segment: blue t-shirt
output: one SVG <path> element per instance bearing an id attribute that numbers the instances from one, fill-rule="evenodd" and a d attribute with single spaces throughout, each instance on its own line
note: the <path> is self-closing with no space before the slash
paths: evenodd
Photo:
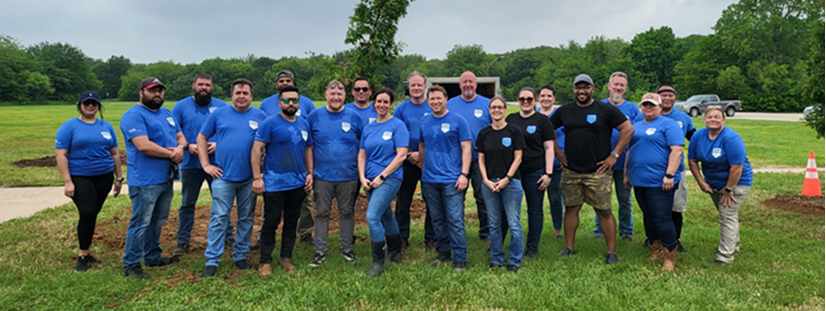
<path id="1" fill-rule="evenodd" d="M 489 105 L 490 99 L 480 95 L 477 95 L 474 100 L 467 102 L 460 96 L 452 97 L 446 104 L 448 111 L 456 113 L 466 119 L 471 136 L 471 146 L 475 146 L 480 131 L 491 124 L 493 123 L 489 111 Z M 478 158 L 478 154 L 474 149 L 472 152 L 472 161 L 475 162 Z"/>
<path id="2" fill-rule="evenodd" d="M 713 140 L 709 139 L 707 128 L 700 129 L 695 132 L 690 141 L 688 154 L 688 158 L 697 160 L 700 164 L 705 181 L 715 190 L 719 190 L 725 188 L 728 178 L 731 166 L 741 164 L 743 165 L 741 176 L 737 185 L 752 186 L 752 171 L 751 166 L 746 154 L 746 149 L 744 143 L 739 134 L 725 126 L 720 134 Z"/>
<path id="3" fill-rule="evenodd" d="M 352 109 L 343 109 L 335 113 L 329 111 L 325 106 L 312 112 L 307 118 L 313 140 L 314 175 L 316 179 L 331 182 L 354 181 L 359 180 L 357 161 L 358 157 L 359 143 L 364 128 L 361 117 Z"/>
<path id="4" fill-rule="evenodd" d="M 404 147 L 408 147 L 409 139 L 409 133 L 404 123 L 400 120 L 396 118 L 392 118 L 382 123 L 374 122 L 366 126 L 363 133 L 359 148 L 365 150 L 367 156 L 365 164 L 365 176 L 368 180 L 372 180 L 380 174 L 393 160 L 397 156 L 396 148 Z M 401 166 L 385 178 L 394 178 L 402 180 L 403 171 Z"/>
<path id="5" fill-rule="evenodd" d="M 63 123 L 56 133 L 55 148 L 67 150 L 68 167 L 70 175 L 79 176 L 92 176 L 110 173 L 114 170 L 114 161 L 111 154 L 110 149 L 118 146 L 117 136 L 111 124 L 105 120 L 97 119 L 91 124 L 86 123 L 77 118 L 73 118 Z"/>
<path id="6" fill-rule="evenodd" d="M 374 107 L 372 102 L 370 102 L 368 107 L 363 109 L 356 106 L 354 102 L 349 103 L 344 105 L 344 109 L 350 109 L 356 112 L 360 116 L 362 120 L 362 124 L 366 125 L 375 122 L 377 118 L 377 113 Z"/>
<path id="7" fill-rule="evenodd" d="M 618 108 L 626 117 L 629 121 L 629 122 L 633 124 L 638 115 L 641 115 L 639 108 L 637 107 L 635 103 L 629 102 L 624 100 L 622 104 L 613 107 Z M 624 149 L 620 154 L 620 156 L 617 160 L 613 168 L 613 170 L 621 171 L 624 170 L 625 156 L 626 153 Z M 618 142 L 619 134 L 619 130 L 614 129 L 612 133 L 611 144 L 611 149 L 613 150 Z M 612 105 L 608 98 L 601 101 L 607 104 Z"/>
<path id="8" fill-rule="evenodd" d="M 668 114 L 662 114 L 662 117 L 666 117 L 676 121 L 681 130 L 684 138 L 688 131 L 695 129 L 692 119 L 685 113 L 676 109 L 672 109 L 672 111 Z M 684 157 L 681 157 L 680 165 L 678 171 L 680 173 L 685 170 Z M 634 123 L 644 120 L 644 117 L 641 112 L 635 119 Z"/>
<path id="9" fill-rule="evenodd" d="M 255 137 L 256 140 L 267 144 L 265 151 L 264 177 L 265 191 L 274 192 L 292 190 L 303 186 L 306 181 L 306 147 L 313 146 L 313 140 L 309 130 L 309 126 L 305 119 L 299 118 L 292 122 L 286 120 L 278 114 L 267 118 L 260 125 Z"/>
<path id="10" fill-rule="evenodd" d="M 628 175 L 632 185 L 638 187 L 661 187 L 666 173 L 672 146 L 684 146 L 684 137 L 676 122 L 668 118 L 660 117 L 650 122 L 641 121 L 634 123 L 634 134 L 629 144 L 629 155 L 627 165 Z M 673 183 L 677 184 L 681 178 L 679 169 L 674 175 Z"/>
<path id="11" fill-rule="evenodd" d="M 226 181 L 237 182 L 247 181 L 253 177 L 250 162 L 255 133 L 259 126 L 267 117 L 266 113 L 253 107 L 242 113 L 237 111 L 233 106 L 226 106 L 218 109 L 206 119 L 200 133 L 215 139 L 216 144 L 215 155 L 216 161 L 215 165 L 223 170 L 221 179 Z"/>
<path id="12" fill-rule="evenodd" d="M 558 127 L 555 132 L 557 136 L 556 141 L 560 149 L 563 153 L 565 150 L 565 135 L 564 126 Z M 557 157 L 554 157 L 554 163 L 553 170 L 556 171 L 560 170 L 562 166 Z M 555 109 L 548 115 L 548 119 L 559 110 Z M 537 109 L 536 112 L 539 113 L 541 109 Z"/>
<path id="13" fill-rule="evenodd" d="M 279 94 L 276 94 L 264 99 L 260 104 L 259 109 L 265 112 L 269 116 L 277 115 L 281 113 L 282 110 L 279 104 Z M 302 95 L 299 95 L 299 106 L 296 112 L 296 116 L 306 119 L 307 116 L 316 108 L 313 102 L 308 98 Z"/>
<path id="14" fill-rule="evenodd" d="M 422 177 L 422 182 L 437 183 L 454 183 L 461 174 L 462 166 L 462 153 L 461 142 L 472 141 L 472 136 L 464 118 L 454 111 L 449 111 L 441 117 L 435 117 L 431 114 L 421 118 L 420 137 L 425 146 L 425 154 Z"/>
<path id="15" fill-rule="evenodd" d="M 227 103 L 219 99 L 213 97 L 211 101 L 208 105 L 202 106 L 198 105 L 191 96 L 177 102 L 173 108 L 172 113 L 177 123 L 178 123 L 187 142 L 191 144 L 196 144 L 198 135 L 204 122 L 211 113 L 219 108 L 227 106 Z M 181 169 L 202 169 L 198 156 L 185 151 L 184 154 L 184 159 L 181 165 Z M 215 155 L 210 153 L 209 158 L 211 164 L 215 165 Z M 210 142 L 216 141 L 211 138 Z"/>
<path id="16" fill-rule="evenodd" d="M 167 158 L 152 157 L 145 155 L 138 150 L 132 141 L 134 137 L 147 136 L 150 141 L 163 148 L 177 147 L 178 143 L 176 137 L 181 130 L 174 118 L 171 111 L 163 107 L 154 112 L 144 106 L 137 104 L 124 113 L 120 122 L 120 128 L 126 142 L 128 177 L 127 181 L 129 186 L 143 186 L 160 184 L 169 181 L 170 169 L 174 162 Z"/>
<path id="17" fill-rule="evenodd" d="M 423 104 L 417 105 L 414 104 L 409 100 L 397 105 L 394 111 L 394 117 L 402 121 L 406 126 L 409 133 L 409 151 L 413 152 L 418 151 L 418 145 L 420 140 L 419 136 L 420 130 L 419 132 L 421 118 L 432 113 L 427 100 Z"/>

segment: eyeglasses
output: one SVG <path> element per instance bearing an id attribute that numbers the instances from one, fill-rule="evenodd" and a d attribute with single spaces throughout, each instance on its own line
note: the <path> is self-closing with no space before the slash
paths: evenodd
<path id="1" fill-rule="evenodd" d="M 340 83 L 330 83 L 329 85 L 328 83 L 327 89 L 334 89 L 336 88 L 344 90 L 344 85 Z"/>
<path id="2" fill-rule="evenodd" d="M 354 86 L 353 91 L 358 92 L 366 92 L 370 91 L 370 89 L 369 87 L 365 87 L 357 88 L 359 87 L 355 87 Z"/>
<path id="3" fill-rule="evenodd" d="M 298 104 L 300 100 L 299 98 L 288 98 L 284 97 L 286 98 L 281 98 L 281 101 L 286 104 L 291 104 L 289 103 Z"/>
<path id="4" fill-rule="evenodd" d="M 490 110 L 506 110 L 508 109 L 504 106 L 490 106 Z"/>
<path id="5" fill-rule="evenodd" d="M 534 98 L 530 97 L 532 98 L 521 97 L 517 99 L 519 100 L 517 101 L 521 102 L 525 102 L 530 103 L 534 101 Z"/>
<path id="6" fill-rule="evenodd" d="M 278 82 L 276 83 L 290 83 L 294 82 L 290 79 L 281 79 L 276 81 Z"/>

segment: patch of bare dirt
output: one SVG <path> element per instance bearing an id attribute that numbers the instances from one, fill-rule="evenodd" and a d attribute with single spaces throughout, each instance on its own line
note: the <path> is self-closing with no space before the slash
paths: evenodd
<path id="1" fill-rule="evenodd" d="M 51 155 L 40 158 L 34 159 L 24 159 L 17 161 L 12 164 L 21 168 L 32 167 L 56 167 L 57 165 L 55 156 Z M 120 157 L 122 166 L 127 166 L 126 160 L 127 158 L 125 150 L 119 150 Z"/>
<path id="2" fill-rule="evenodd" d="M 776 195 L 774 198 L 767 200 L 762 203 L 767 208 L 787 211 L 820 217 L 824 217 L 824 206 L 826 206 L 826 200 L 824 200 L 824 196 L 819 196 L 815 197 L 811 196 L 793 195 Z"/>

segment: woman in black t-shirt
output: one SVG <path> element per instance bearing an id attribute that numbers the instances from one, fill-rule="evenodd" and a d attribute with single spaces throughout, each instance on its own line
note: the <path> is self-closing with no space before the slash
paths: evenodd
<path id="1" fill-rule="evenodd" d="M 488 209 L 491 245 L 490 249 L 492 260 L 490 267 L 494 268 L 503 266 L 505 255 L 503 249 L 503 237 L 501 225 L 501 218 L 506 217 L 511 236 L 509 249 L 510 257 L 507 266 L 508 271 L 517 272 L 521 263 L 523 248 L 523 239 L 520 213 L 523 191 L 521 184 L 521 177 L 518 169 L 521 163 L 522 155 L 525 145 L 521 130 L 514 125 L 508 124 L 505 120 L 507 106 L 504 99 L 500 97 L 494 97 L 489 104 L 490 113 L 493 123 L 480 131 L 475 147 L 479 155 L 478 162 L 483 181 L 482 194 Z"/>

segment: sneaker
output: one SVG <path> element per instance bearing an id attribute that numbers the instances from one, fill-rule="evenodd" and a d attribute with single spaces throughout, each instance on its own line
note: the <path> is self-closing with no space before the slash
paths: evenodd
<path id="1" fill-rule="evenodd" d="M 683 252 L 685 251 L 683 245 L 682 245 L 680 240 L 677 240 L 677 246 L 676 248 L 678 252 Z M 739 252 L 740 251 L 735 251 L 735 253 Z"/>
<path id="2" fill-rule="evenodd" d="M 255 250 L 259 250 L 260 248 L 260 239 L 253 244 L 249 246 L 249 250 L 253 251 Z"/>
<path id="3" fill-rule="evenodd" d="M 464 262 L 454 262 L 454 272 L 461 272 L 465 269 L 466 265 L 466 263 Z"/>
<path id="4" fill-rule="evenodd" d="M 313 267 L 317 267 L 321 265 L 321 264 L 326 258 L 326 254 L 316 253 L 313 259 L 310 261 L 309 266 Z"/>
<path id="5" fill-rule="evenodd" d="M 215 276 L 215 275 L 217 272 L 217 266 L 206 266 L 205 270 L 204 271 L 201 276 L 201 278 L 207 278 Z"/>
<path id="6" fill-rule="evenodd" d="M 618 259 L 616 254 L 607 254 L 606 259 L 606 264 L 611 265 L 616 264 L 618 263 Z"/>
<path id="7" fill-rule="evenodd" d="M 560 252 L 559 256 L 565 258 L 563 257 L 567 257 L 570 255 L 575 255 L 577 251 L 566 248 L 561 252 Z"/>
<path id="8" fill-rule="evenodd" d="M 242 260 L 235 261 L 234 264 L 235 267 L 240 270 L 247 270 L 252 268 L 248 261 L 245 259 L 240 259 Z"/>
<path id="9" fill-rule="evenodd" d="M 173 257 L 180 257 L 184 255 L 188 252 L 190 248 L 190 244 L 188 243 L 178 243 L 177 246 L 173 252 Z"/>
<path id="10" fill-rule="evenodd" d="M 508 271 L 513 272 L 517 272 L 519 270 L 519 266 L 514 265 L 510 264 L 508 264 L 506 268 L 507 270 Z"/>
<path id="11" fill-rule="evenodd" d="M 502 266 L 501 264 L 491 263 L 490 263 L 488 267 L 491 268 L 495 269 L 496 268 L 501 268 Z"/>
<path id="12" fill-rule="evenodd" d="M 347 251 L 349 252 L 341 252 L 341 254 L 344 258 L 346 260 L 349 262 L 353 262 L 357 260 L 357 258 L 355 254 L 351 251 Z"/>
<path id="13" fill-rule="evenodd" d="M 160 267 L 172 264 L 178 262 L 180 259 L 177 257 L 162 257 L 160 261 L 151 264 L 147 264 L 146 266 L 151 267 Z"/>
<path id="14" fill-rule="evenodd" d="M 532 259 L 536 257 L 537 253 L 538 252 L 531 251 L 527 251 L 524 253 L 524 257 L 528 259 Z"/>
<path id="15" fill-rule="evenodd" d="M 75 271 L 80 272 L 86 272 L 88 269 L 88 265 L 84 257 L 86 257 L 87 256 L 82 256 L 78 258 L 76 267 Z"/>
<path id="16" fill-rule="evenodd" d="M 426 250 L 435 250 L 436 248 L 436 241 L 435 239 L 431 239 L 426 241 Z"/>
<path id="17" fill-rule="evenodd" d="M 450 251 L 445 251 L 447 252 L 440 252 L 438 256 L 434 261 L 430 262 L 431 267 L 437 267 L 443 264 L 452 260 L 452 256 Z"/>
<path id="18" fill-rule="evenodd" d="M 633 239 L 632 236 L 622 236 L 621 239 L 629 243 L 633 243 Z"/>
<path id="19" fill-rule="evenodd" d="M 145 279 L 150 277 L 141 267 L 140 265 L 136 265 L 131 267 L 130 267 L 125 270 L 125 276 L 135 279 Z"/>

